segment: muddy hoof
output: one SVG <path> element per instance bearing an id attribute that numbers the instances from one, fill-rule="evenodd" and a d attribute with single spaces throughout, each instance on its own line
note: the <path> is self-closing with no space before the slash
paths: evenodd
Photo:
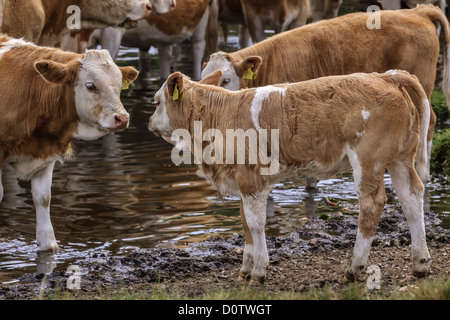
<path id="1" fill-rule="evenodd" d="M 237 280 L 238 282 L 247 283 L 250 281 L 250 275 L 248 274 L 242 274 L 240 273 Z"/>
<path id="2" fill-rule="evenodd" d="M 258 277 L 260 278 L 251 277 L 249 284 L 249 285 L 254 286 L 256 286 L 263 285 L 265 281 L 265 277 Z"/>

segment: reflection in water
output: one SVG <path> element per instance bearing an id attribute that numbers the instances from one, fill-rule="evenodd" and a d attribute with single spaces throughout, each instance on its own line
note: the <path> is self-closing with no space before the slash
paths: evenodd
<path id="1" fill-rule="evenodd" d="M 147 248 L 159 245 L 185 245 L 190 242 L 203 240 L 213 235 L 228 237 L 242 232 L 239 211 L 239 199 L 221 196 L 204 181 L 196 176 L 194 166 L 174 166 L 170 159 L 171 145 L 151 134 L 147 129 L 148 119 L 155 109 L 151 103 L 154 92 L 159 88 L 159 84 L 142 78 L 135 87 L 123 93 L 123 103 L 131 115 L 130 129 L 89 142 L 76 141 L 77 159 L 55 167 L 52 189 L 51 217 L 60 249 L 56 254 L 38 252 L 35 240 L 35 216 L 29 182 L 20 182 L 6 169 L 3 175 L 5 195 L 0 207 L 0 285 L 14 281 L 25 272 L 46 273 L 56 269 L 65 271 L 70 264 L 76 264 L 77 259 L 101 254 L 110 255 L 122 255 L 132 248 Z M 353 203 L 357 202 L 351 178 L 348 174 L 320 182 L 315 193 L 305 191 L 303 178 L 297 177 L 276 185 L 268 205 L 267 234 L 271 236 L 282 235 L 296 230 L 301 225 L 307 223 L 306 217 L 316 217 L 324 212 L 332 214 L 341 212 L 343 207 L 331 208 L 322 202 L 326 196 L 340 201 Z M 448 189 L 433 184 L 429 189 L 429 211 L 449 214 L 450 209 Z M 128 64 L 137 60 L 137 51 L 121 50 L 121 58 Z M 391 203 L 395 203 L 395 196 L 390 196 Z M 157 64 L 153 73 L 157 74 Z M 390 186 L 389 177 L 386 184 Z"/>

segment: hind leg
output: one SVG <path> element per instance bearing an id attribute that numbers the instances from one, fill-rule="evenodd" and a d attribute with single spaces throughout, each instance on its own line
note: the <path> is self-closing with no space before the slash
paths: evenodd
<path id="1" fill-rule="evenodd" d="M 407 220 L 410 228 L 411 238 L 413 274 L 419 277 L 426 276 L 430 271 L 431 258 L 427 247 L 426 240 L 423 209 L 424 186 L 414 168 L 413 161 L 410 160 L 406 161 L 398 161 L 388 167 L 394 188 Z"/>
<path id="2" fill-rule="evenodd" d="M 358 191 L 358 195 L 360 206 L 360 212 L 358 220 L 358 229 L 354 249 L 352 262 L 345 274 L 348 279 L 354 281 L 365 267 L 367 263 L 372 243 L 386 200 L 385 189 L 383 175 L 384 169 L 383 172 L 367 175 L 361 177 L 359 187 L 358 184 L 358 177 L 354 170 L 355 183 Z"/>
<path id="3" fill-rule="evenodd" d="M 253 268 L 253 240 L 252 235 L 248 226 L 244 211 L 243 202 L 241 199 L 240 206 L 240 212 L 241 220 L 244 230 L 245 240 L 245 244 L 243 254 L 243 264 L 240 270 L 239 275 L 238 281 L 245 282 L 250 280 L 250 275 Z"/>

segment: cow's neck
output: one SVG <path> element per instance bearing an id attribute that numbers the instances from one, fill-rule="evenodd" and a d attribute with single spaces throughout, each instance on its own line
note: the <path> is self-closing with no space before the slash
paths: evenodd
<path id="1" fill-rule="evenodd" d="M 43 45 L 55 45 L 60 40 L 61 36 L 71 31 L 72 24 L 76 21 L 75 18 L 76 11 L 71 11 L 69 7 L 74 6 L 80 8 L 79 16 L 81 29 L 90 29 L 103 28 L 115 24 L 119 24 L 126 19 L 127 6 L 128 0 L 123 0 L 109 1 L 108 6 L 105 6 L 103 1 L 93 0 L 50 0 L 42 2 L 46 16 L 45 17 L 45 22 L 42 34 L 38 44 Z"/>

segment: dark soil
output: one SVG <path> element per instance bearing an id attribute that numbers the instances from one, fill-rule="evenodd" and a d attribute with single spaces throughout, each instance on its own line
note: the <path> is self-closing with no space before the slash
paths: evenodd
<path id="1" fill-rule="evenodd" d="M 79 263 L 82 270 L 79 294 L 95 297 L 100 289 L 104 292 L 119 287 L 131 290 L 144 287 L 150 290 L 157 290 L 194 297 L 210 292 L 243 286 L 237 280 L 242 258 L 244 239 L 242 234 L 229 239 L 212 238 L 204 242 L 192 244 L 187 248 L 168 248 L 140 249 L 121 258 L 94 255 L 85 259 Z M 307 224 L 299 230 L 286 236 L 267 238 L 270 261 L 266 276 L 265 289 L 271 292 L 302 291 L 327 285 L 335 289 L 345 289 L 349 284 L 344 276 L 344 272 L 351 260 L 357 227 L 357 216 L 345 215 L 326 219 L 310 218 Z M 379 265 L 381 272 L 381 294 L 388 295 L 394 287 L 400 288 L 416 284 L 418 280 L 412 274 L 409 228 L 403 214 L 387 206 L 380 222 L 379 228 L 370 253 L 368 265 Z M 0 299 L 35 299 L 44 292 L 46 297 L 51 297 L 55 290 L 60 294 L 65 292 L 68 276 L 63 270 L 46 276 L 42 274 L 26 274 L 19 283 L 0 287 Z M 428 245 L 433 260 L 430 278 L 448 278 L 450 274 L 449 256 L 450 252 L 450 231 L 437 226 L 440 221 L 433 213 L 425 213 Z M 363 273 L 359 281 L 366 281 L 368 275 Z"/>

